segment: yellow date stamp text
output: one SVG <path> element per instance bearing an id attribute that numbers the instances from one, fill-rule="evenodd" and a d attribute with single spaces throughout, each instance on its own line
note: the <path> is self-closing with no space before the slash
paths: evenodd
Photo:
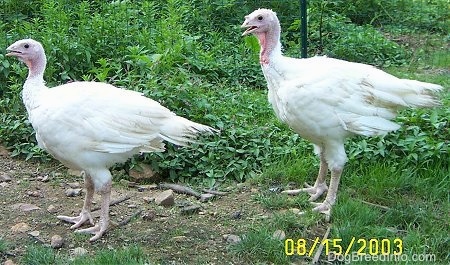
<path id="1" fill-rule="evenodd" d="M 306 256 L 311 257 L 320 246 L 321 244 L 327 256 L 331 253 L 335 255 L 348 255 L 355 251 L 357 255 L 401 255 L 403 252 L 403 242 L 400 238 L 390 239 L 385 238 L 381 239 L 374 238 L 372 239 L 358 238 L 352 237 L 350 243 L 343 243 L 343 240 L 338 238 L 334 239 L 325 239 L 321 240 L 318 236 L 313 241 L 302 238 L 296 239 L 289 238 L 285 239 L 284 244 L 285 254 L 289 256 L 293 255 Z"/>

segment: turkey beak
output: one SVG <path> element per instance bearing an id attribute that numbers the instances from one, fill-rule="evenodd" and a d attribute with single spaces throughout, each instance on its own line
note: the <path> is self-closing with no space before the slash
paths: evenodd
<path id="1" fill-rule="evenodd" d="M 242 23 L 241 28 L 246 28 L 246 29 L 242 34 L 241 36 L 245 36 L 250 34 L 252 31 L 253 30 L 257 28 L 257 27 L 249 25 L 247 24 L 249 23 L 248 18 L 250 17 L 246 16 L 245 15 L 245 20 L 243 24 Z"/>
<path id="2" fill-rule="evenodd" d="M 14 48 L 12 44 L 11 46 L 10 46 L 5 50 L 7 51 L 6 56 L 17 56 L 22 53 L 19 51 L 14 50 Z"/>

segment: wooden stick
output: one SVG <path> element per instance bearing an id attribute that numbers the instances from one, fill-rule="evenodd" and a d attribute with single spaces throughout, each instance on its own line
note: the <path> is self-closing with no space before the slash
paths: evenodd
<path id="1" fill-rule="evenodd" d="M 114 221 L 111 220 L 110 222 L 111 224 L 107 229 L 107 231 L 109 231 L 118 227 L 124 226 L 125 225 L 129 223 L 129 222 L 140 214 L 141 214 L 143 210 L 141 209 L 140 209 L 127 218 L 118 223 Z"/>
<path id="2" fill-rule="evenodd" d="M 165 183 L 160 183 L 159 186 L 160 188 L 165 189 L 171 189 L 176 192 L 194 196 L 194 197 L 199 198 L 201 197 L 201 194 L 192 189 L 188 187 L 177 184 Z"/>
<path id="3" fill-rule="evenodd" d="M 229 193 L 226 192 L 224 192 L 213 190 L 207 189 L 203 189 L 202 192 L 208 193 L 220 196 L 223 196 Z"/>
<path id="4" fill-rule="evenodd" d="M 380 208 L 384 210 L 390 210 L 390 208 L 389 207 L 377 204 L 376 204 L 362 200 L 358 199 L 357 200 L 365 204 L 376 207 Z"/>
<path id="5" fill-rule="evenodd" d="M 123 226 L 129 223 L 129 222 L 140 214 L 142 213 L 142 209 L 141 209 L 137 211 L 133 214 L 127 218 L 118 223 L 118 227 Z"/>
<path id="6" fill-rule="evenodd" d="M 316 264 L 319 260 L 321 254 L 324 246 L 324 244 L 321 244 L 321 242 L 324 242 L 328 237 L 331 227 L 331 225 L 329 225 L 322 239 L 316 252 L 312 261 L 312 264 Z"/>
<path id="7" fill-rule="evenodd" d="M 130 196 L 126 195 L 126 196 L 119 198 L 110 202 L 109 206 L 113 206 L 129 199 L 130 199 Z M 101 207 L 95 207 L 90 211 L 93 212 L 101 209 Z"/>

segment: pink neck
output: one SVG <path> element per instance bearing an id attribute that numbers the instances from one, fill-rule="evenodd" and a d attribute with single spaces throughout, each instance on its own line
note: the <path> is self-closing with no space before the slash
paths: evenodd
<path id="1" fill-rule="evenodd" d="M 43 80 L 43 77 L 46 65 L 46 58 L 44 54 L 43 57 L 34 58 L 31 60 L 24 61 L 24 62 L 28 67 L 29 71 L 28 75 L 28 79 L 35 78 L 42 78 Z"/>
<path id="2" fill-rule="evenodd" d="M 260 50 L 260 64 L 265 65 L 269 64 L 270 62 L 270 55 L 275 51 L 279 50 L 279 51 L 281 55 L 280 33 L 279 23 L 276 27 L 272 28 L 268 31 L 263 32 L 259 32 L 255 34 L 259 41 L 261 49 Z"/>

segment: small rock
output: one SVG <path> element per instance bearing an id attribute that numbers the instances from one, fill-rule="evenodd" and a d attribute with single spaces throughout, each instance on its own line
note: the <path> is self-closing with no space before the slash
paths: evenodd
<path id="1" fill-rule="evenodd" d="M 56 213 L 57 212 L 57 208 L 53 205 L 49 205 L 47 208 L 47 211 L 50 213 Z"/>
<path id="2" fill-rule="evenodd" d="M 86 255 L 88 252 L 87 250 L 81 247 L 77 247 L 71 250 L 70 251 L 71 254 L 75 257 Z"/>
<path id="3" fill-rule="evenodd" d="M 36 231 L 29 232 L 28 234 L 34 237 L 38 237 L 40 234 L 40 232 L 35 230 Z"/>
<path id="4" fill-rule="evenodd" d="M 0 182 L 10 182 L 12 179 L 9 175 L 5 174 L 1 174 L 3 175 L 0 175 Z"/>
<path id="5" fill-rule="evenodd" d="M 155 202 L 155 198 L 153 197 L 143 197 L 144 202 L 149 203 L 153 202 L 154 200 Z"/>
<path id="6" fill-rule="evenodd" d="M 66 189 L 65 193 L 67 197 L 72 197 L 79 196 L 81 193 L 82 189 L 80 188 L 69 188 L 67 189 Z"/>
<path id="7" fill-rule="evenodd" d="M 78 170 L 70 169 L 68 169 L 67 172 L 68 175 L 79 176 L 81 176 L 82 172 Z"/>
<path id="8" fill-rule="evenodd" d="M 47 174 L 43 176 L 38 176 L 37 179 L 38 180 L 42 182 L 47 182 L 49 179 L 49 175 Z"/>
<path id="9" fill-rule="evenodd" d="M 206 193 L 205 194 L 201 194 L 201 196 L 199 200 L 201 201 L 199 202 L 205 202 L 209 201 L 215 197 L 215 195 L 214 194 Z"/>
<path id="10" fill-rule="evenodd" d="M 59 235 L 54 235 L 53 237 L 52 235 L 51 242 L 51 247 L 55 249 L 61 248 L 64 242 L 63 238 Z"/>
<path id="11" fill-rule="evenodd" d="M 9 184 L 5 182 L 0 182 L 0 187 L 4 188 L 9 186 Z"/>
<path id="12" fill-rule="evenodd" d="M 166 206 L 172 206 L 175 204 L 173 190 L 169 189 L 169 190 L 164 191 L 159 194 L 155 197 L 155 202 L 157 205 Z"/>
<path id="13" fill-rule="evenodd" d="M 241 219 L 242 215 L 242 212 L 240 211 L 234 211 L 236 212 L 232 213 L 231 218 L 234 219 Z"/>
<path id="14" fill-rule="evenodd" d="M 148 164 L 140 163 L 128 172 L 132 180 L 136 182 L 141 182 L 139 181 L 145 180 L 147 181 L 156 177 L 156 174 Z M 155 181 L 150 181 L 153 182 Z"/>
<path id="15" fill-rule="evenodd" d="M 181 210 L 181 214 L 184 215 L 189 215 L 199 212 L 201 208 L 201 206 L 197 205 L 190 205 L 192 206 L 187 206 L 182 208 Z"/>
<path id="16" fill-rule="evenodd" d="M 134 204 L 130 204 L 126 207 L 131 208 L 135 208 L 138 207 Z"/>
<path id="17" fill-rule="evenodd" d="M 26 191 L 26 194 L 29 196 L 38 198 L 42 198 L 44 197 L 42 193 L 39 191 Z"/>
<path id="18" fill-rule="evenodd" d="M 237 244 L 238 243 L 242 240 L 241 239 L 239 236 L 232 234 L 226 234 L 224 235 L 223 236 L 224 240 L 229 243 L 233 244 Z"/>
<path id="19" fill-rule="evenodd" d="M 296 208 L 290 208 L 292 209 L 288 209 L 295 214 L 299 214 L 301 212 L 300 209 Z"/>
<path id="20" fill-rule="evenodd" d="M 78 182 L 71 182 L 66 184 L 68 185 L 68 186 L 73 189 L 77 189 L 81 187 L 80 183 Z"/>
<path id="21" fill-rule="evenodd" d="M 172 240 L 176 242 L 181 242 L 185 241 L 187 237 L 185 236 L 174 236 L 176 237 L 172 237 Z"/>
<path id="22" fill-rule="evenodd" d="M 149 211 L 145 213 L 142 216 L 143 220 L 149 221 L 153 221 L 156 217 L 156 212 L 154 211 Z"/>
<path id="23" fill-rule="evenodd" d="M 27 212 L 29 211 L 36 210 L 40 209 L 41 208 L 37 206 L 32 204 L 22 203 L 19 203 L 12 205 L 12 209 L 19 210 Z"/>
<path id="24" fill-rule="evenodd" d="M 17 264 L 13 262 L 13 261 L 9 259 L 7 260 L 2 264 L 5 265 L 15 265 Z"/>
<path id="25" fill-rule="evenodd" d="M 26 232 L 30 230 L 30 229 L 29 225 L 23 222 L 22 223 L 18 223 L 15 225 L 11 227 L 11 230 L 16 233 L 21 232 Z"/>
<path id="26" fill-rule="evenodd" d="M 286 237 L 285 232 L 282 230 L 277 230 L 273 233 L 272 237 L 273 239 L 278 240 L 284 240 Z"/>

